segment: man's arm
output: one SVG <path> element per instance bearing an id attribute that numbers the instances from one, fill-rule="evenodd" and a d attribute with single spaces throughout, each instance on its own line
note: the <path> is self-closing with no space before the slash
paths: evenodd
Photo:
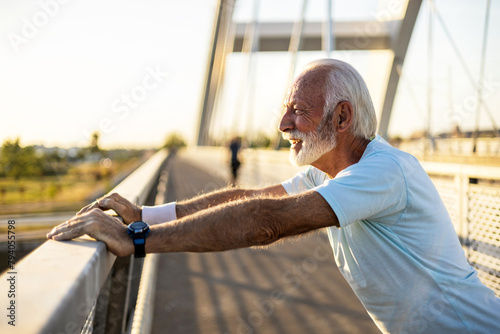
<path id="1" fill-rule="evenodd" d="M 202 195 L 176 204 L 176 212 L 177 218 L 182 218 L 200 211 L 222 204 L 238 200 L 247 199 L 257 197 L 277 197 L 288 196 L 282 185 L 279 184 L 268 187 L 259 189 L 249 189 L 229 188 Z"/>
<path id="2" fill-rule="evenodd" d="M 280 197 L 288 195 L 281 184 L 277 184 L 269 187 L 258 189 L 248 189 L 228 188 L 199 196 L 180 203 L 175 203 L 175 214 L 177 218 L 181 218 L 199 211 L 225 203 L 237 200 L 248 198 L 261 196 L 274 197 Z M 77 214 L 77 216 L 87 213 L 95 209 L 107 210 L 112 208 L 124 221 L 124 223 L 129 224 L 135 221 L 142 220 L 142 213 L 141 208 L 116 193 L 111 194 L 103 197 L 81 209 Z"/>
<path id="3" fill-rule="evenodd" d="M 257 198 L 234 202 L 208 209 L 171 223 L 152 226 L 150 235 L 146 245 L 147 252 L 155 253 L 162 252 L 205 252 L 222 251 L 245 247 L 269 245 L 281 239 L 306 233 L 310 231 L 329 226 L 338 225 L 338 219 L 329 205 L 320 194 L 313 190 L 303 194 L 278 198 Z"/>
<path id="4" fill-rule="evenodd" d="M 314 191 L 310 191 L 300 195 L 275 198 L 255 198 L 231 202 L 207 209 L 172 222 L 152 226 L 146 244 L 147 253 L 170 252 L 205 252 L 220 251 L 253 246 L 261 246 L 273 243 L 283 238 L 301 234 L 327 226 L 338 225 L 338 219 L 329 205 L 320 194 Z M 103 212 L 95 209 L 85 215 L 79 216 L 55 228 L 49 233 L 48 237 L 57 240 L 68 240 L 86 234 L 106 243 L 110 251 L 119 256 L 124 256 L 132 254 L 134 250 L 131 238 L 127 235 L 126 226 L 114 223 L 102 218 Z"/>

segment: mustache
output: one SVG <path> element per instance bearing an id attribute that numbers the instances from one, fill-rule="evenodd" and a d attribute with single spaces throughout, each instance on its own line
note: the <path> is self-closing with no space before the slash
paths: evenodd
<path id="1" fill-rule="evenodd" d="M 295 129 L 296 130 L 289 130 L 285 132 L 282 132 L 282 136 L 284 140 L 293 140 L 291 139 L 298 140 L 304 140 L 309 138 L 308 134 Z"/>

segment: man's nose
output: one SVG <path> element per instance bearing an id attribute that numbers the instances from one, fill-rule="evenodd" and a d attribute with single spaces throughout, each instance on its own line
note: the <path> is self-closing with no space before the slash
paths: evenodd
<path id="1" fill-rule="evenodd" d="M 279 125 L 279 129 L 281 132 L 285 132 L 294 128 L 294 122 L 292 113 L 288 111 L 286 111 L 282 117 Z"/>

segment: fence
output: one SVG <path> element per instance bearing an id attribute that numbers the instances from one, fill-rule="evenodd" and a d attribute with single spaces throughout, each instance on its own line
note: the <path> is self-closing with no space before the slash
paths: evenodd
<path id="1" fill-rule="evenodd" d="M 470 157 L 472 152 L 473 152 L 474 142 L 473 138 L 434 138 L 431 143 L 427 138 L 422 138 L 417 140 L 407 141 L 400 143 L 400 149 L 401 149 L 415 155 L 420 155 L 427 150 L 434 153 L 447 155 L 451 155 L 455 157 Z M 499 138 L 486 138 L 482 137 L 477 139 L 475 157 L 497 157 L 500 150 L 500 142 Z"/>
<path id="2" fill-rule="evenodd" d="M 492 289 L 500 297 L 500 167 L 496 167 L 426 162 L 422 164 L 437 188 L 450 214 L 456 231 L 462 243 L 465 252 L 471 265 L 476 268 L 482 282 Z"/>

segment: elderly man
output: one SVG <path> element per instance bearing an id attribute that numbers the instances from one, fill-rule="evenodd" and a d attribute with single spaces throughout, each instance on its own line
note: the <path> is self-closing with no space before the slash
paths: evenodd
<path id="1" fill-rule="evenodd" d="M 338 267 L 381 331 L 391 333 L 500 333 L 500 299 L 479 281 L 476 271 L 468 264 L 447 212 L 434 186 L 415 158 L 392 147 L 376 134 L 376 116 L 366 85 L 356 70 L 342 61 L 328 59 L 310 63 L 293 83 L 285 101 L 285 110 L 279 129 L 291 143 L 290 158 L 295 165 L 312 165 L 291 179 L 264 189 L 228 189 L 209 194 L 181 203 L 172 203 L 155 207 L 136 207 L 117 194 L 107 196 L 81 210 L 75 217 L 50 231 L 48 238 L 66 240 L 87 234 L 106 243 L 110 251 L 120 256 L 144 252 L 207 252 L 270 244 L 280 239 L 326 227 Z M 132 229 L 101 211 L 109 208 L 114 209 Z"/>

